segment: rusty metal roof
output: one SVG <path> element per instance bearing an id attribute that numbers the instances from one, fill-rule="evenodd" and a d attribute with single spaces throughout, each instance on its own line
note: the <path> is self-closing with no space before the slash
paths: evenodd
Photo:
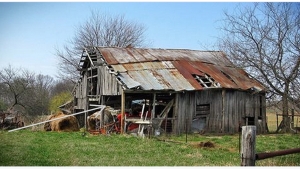
<path id="1" fill-rule="evenodd" d="M 227 88 L 247 90 L 253 88 L 261 91 L 266 89 L 255 79 L 250 78 L 244 70 L 237 68 L 230 62 L 223 52 L 217 51 L 202 51 L 182 49 L 152 49 L 132 48 L 98 47 L 98 49 L 106 63 L 111 66 L 114 72 L 117 72 L 117 77 L 127 89 L 139 88 L 145 90 L 173 90 L 177 91 L 186 90 L 201 90 L 205 88 Z"/>

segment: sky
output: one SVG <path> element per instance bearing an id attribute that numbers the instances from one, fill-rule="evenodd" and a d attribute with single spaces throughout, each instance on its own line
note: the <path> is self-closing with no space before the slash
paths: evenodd
<path id="1" fill-rule="evenodd" d="M 63 46 L 68 44 L 68 41 L 72 39 L 78 26 L 86 21 L 91 15 L 91 11 L 98 11 L 112 15 L 124 15 L 126 20 L 136 22 L 144 25 L 146 29 L 145 36 L 149 48 L 180 49 L 205 50 L 215 50 L 214 45 L 221 34 L 220 26 L 224 17 L 224 11 L 232 12 L 236 9 L 238 5 L 243 6 L 251 4 L 246 2 L 241 3 L 237 2 L 155 2 L 96 2 L 69 2 L 0 2 L 0 70 L 6 68 L 10 65 L 14 68 L 23 68 L 38 74 L 49 75 L 54 78 L 57 78 L 58 64 L 58 59 L 55 53 L 56 49 L 63 49 Z"/>

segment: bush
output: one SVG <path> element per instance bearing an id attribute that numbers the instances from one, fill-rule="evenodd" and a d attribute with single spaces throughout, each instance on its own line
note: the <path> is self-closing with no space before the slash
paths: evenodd
<path id="1" fill-rule="evenodd" d="M 72 100 L 72 96 L 71 93 L 66 91 L 67 92 L 62 92 L 54 96 L 50 101 L 49 109 L 53 114 L 53 112 L 57 112 L 59 109 L 58 107 L 70 100 Z"/>

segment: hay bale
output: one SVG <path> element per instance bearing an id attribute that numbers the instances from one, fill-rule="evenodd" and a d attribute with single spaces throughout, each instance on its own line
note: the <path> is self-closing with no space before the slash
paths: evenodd
<path id="1" fill-rule="evenodd" d="M 71 116 L 67 117 L 53 121 L 45 123 L 44 127 L 45 131 L 79 131 L 79 124 L 77 118 L 74 116 Z M 64 113 L 60 112 L 59 113 L 49 116 L 48 120 L 49 120 L 66 116 Z"/>

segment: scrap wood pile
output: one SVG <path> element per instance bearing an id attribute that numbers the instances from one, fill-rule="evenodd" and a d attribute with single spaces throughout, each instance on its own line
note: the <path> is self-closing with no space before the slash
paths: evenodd
<path id="1" fill-rule="evenodd" d="M 10 108 L 5 111 L 0 111 L 0 129 L 12 129 L 25 126 L 24 125 L 24 123 L 23 119 L 18 111 L 16 111 L 12 108 Z"/>
<path id="2" fill-rule="evenodd" d="M 44 127 L 45 131 L 79 131 L 79 123 L 76 117 L 75 116 L 71 116 L 63 118 L 60 117 L 63 117 L 67 115 L 62 112 L 58 112 L 58 113 L 48 116 L 47 120 L 51 120 L 56 118 L 62 118 L 60 119 L 56 120 L 45 123 Z"/>

